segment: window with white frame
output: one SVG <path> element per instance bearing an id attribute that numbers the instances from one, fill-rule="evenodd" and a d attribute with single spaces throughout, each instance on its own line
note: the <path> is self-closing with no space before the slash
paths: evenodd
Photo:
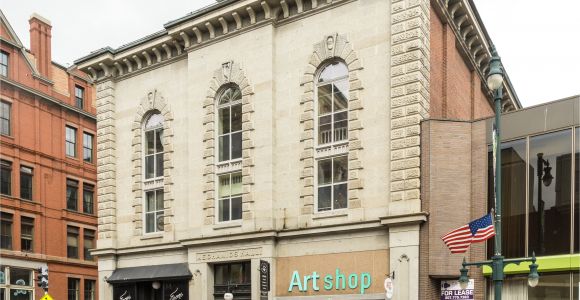
<path id="1" fill-rule="evenodd" d="M 242 154 L 242 95 L 240 89 L 235 84 L 224 88 L 218 98 L 218 154 L 219 162 L 237 159 L 241 158 Z"/>
<path id="2" fill-rule="evenodd" d="M 163 136 L 163 125 L 164 117 L 159 113 L 157 112 L 150 115 L 144 125 L 145 140 L 144 141 L 145 147 L 144 151 L 145 179 L 151 179 L 161 177 L 163 176 L 163 142 L 162 144 Z"/>
<path id="3" fill-rule="evenodd" d="M 5 300 L 5 299 L 24 300 L 34 300 L 33 270 L 21 268 L 10 266 L 6 266 L 2 265 L 0 268 L 0 299 Z"/>
<path id="4" fill-rule="evenodd" d="M 236 172 L 234 173 L 229 173 L 219 176 L 218 183 L 218 218 L 219 222 L 223 222 L 228 221 L 242 219 L 242 172 Z"/>
<path id="5" fill-rule="evenodd" d="M 145 233 L 163 232 L 164 228 L 164 222 L 163 218 L 164 214 L 164 206 L 163 202 L 164 196 L 163 189 L 157 189 L 145 192 Z"/>
<path id="6" fill-rule="evenodd" d="M 317 177 L 316 204 L 318 212 L 348 208 L 348 144 L 348 102 L 349 86 L 348 69 L 342 61 L 331 61 L 321 67 L 315 82 L 316 86 L 315 96 L 316 100 L 316 137 L 317 141 L 316 152 L 316 169 Z"/>
<path id="7" fill-rule="evenodd" d="M 328 144 L 348 140 L 348 94 L 349 90 L 348 75 L 348 69 L 342 62 L 336 61 L 325 65 L 316 80 L 317 112 L 317 125 L 318 133 L 317 135 L 318 145 Z"/>

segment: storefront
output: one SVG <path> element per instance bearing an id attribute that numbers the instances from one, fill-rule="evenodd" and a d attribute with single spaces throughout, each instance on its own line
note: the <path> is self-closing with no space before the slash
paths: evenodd
<path id="1" fill-rule="evenodd" d="M 186 264 L 169 264 L 165 265 L 160 265 L 122 268 L 116 269 L 113 273 L 106 281 L 113 286 L 113 299 L 118 300 L 182 300 L 189 299 L 189 282 L 192 276 Z"/>

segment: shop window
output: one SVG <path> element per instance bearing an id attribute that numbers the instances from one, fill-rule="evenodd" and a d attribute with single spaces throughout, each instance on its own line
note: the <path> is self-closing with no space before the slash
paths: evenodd
<path id="1" fill-rule="evenodd" d="M 225 293 L 229 292 L 233 294 L 236 300 L 251 300 L 251 263 L 247 261 L 245 262 L 240 262 L 225 264 L 218 264 L 214 265 L 214 296 L 215 300 L 219 300 L 223 299 Z"/>
<path id="2" fill-rule="evenodd" d="M 24 269 L 15 267 L 4 266 L 0 266 L 0 299 L 5 300 L 33 300 L 34 288 L 32 278 L 32 271 L 28 269 Z"/>
<path id="3" fill-rule="evenodd" d="M 93 142 L 94 138 L 93 135 L 85 132 L 83 134 L 83 160 L 86 162 L 92 163 L 93 161 Z"/>
<path id="4" fill-rule="evenodd" d="M 219 162 L 237 159 L 241 158 L 242 152 L 242 95 L 239 87 L 233 85 L 227 87 L 223 90 L 218 98 L 218 131 L 218 154 Z"/>
<path id="5" fill-rule="evenodd" d="M 570 300 L 570 293 L 571 281 L 569 273 L 561 274 L 549 274 L 543 273 L 540 278 L 538 285 L 534 288 L 528 287 L 528 300 L 542 300 L 546 299 L 555 300 Z"/>
<path id="6" fill-rule="evenodd" d="M 90 184 L 84 183 L 83 184 L 83 212 L 89 214 L 93 214 L 94 212 L 94 186 Z"/>
<path id="7" fill-rule="evenodd" d="M 29 167 L 24 166 L 20 166 L 20 198 L 28 200 L 32 200 L 33 194 L 33 169 Z"/>
<path id="8" fill-rule="evenodd" d="M 1 212 L 0 215 L 0 248 L 2 249 L 6 249 L 11 250 L 12 248 L 12 234 L 13 216 L 12 214 Z"/>
<path id="9" fill-rule="evenodd" d="M 145 179 L 152 179 L 164 176 L 163 175 L 163 122 L 164 120 L 162 115 L 158 113 L 154 113 L 149 116 L 144 126 L 145 140 L 145 154 L 144 158 L 145 162 Z"/>
<path id="10" fill-rule="evenodd" d="M 11 195 L 11 181 L 12 167 L 12 163 L 9 161 L 4 160 L 0 160 L 0 194 L 9 195 Z"/>
<path id="11" fill-rule="evenodd" d="M 164 198 L 163 189 L 157 189 L 157 190 L 146 191 L 145 204 L 145 233 L 162 232 L 164 229 L 164 222 L 163 218 L 164 214 Z"/>
<path id="12" fill-rule="evenodd" d="M 80 279 L 76 278 L 68 278 L 68 282 L 67 287 L 68 285 L 68 291 L 67 296 L 68 294 L 68 300 L 79 300 L 80 298 Z"/>
<path id="13" fill-rule="evenodd" d="M 334 61 L 323 68 L 318 77 L 316 84 L 317 113 L 318 131 L 317 135 L 318 145 L 328 144 L 341 141 L 346 141 L 348 138 L 348 95 L 349 91 L 348 76 L 348 70 L 345 64 L 341 62 Z"/>
<path id="14" fill-rule="evenodd" d="M 95 300 L 96 298 L 96 281 L 94 280 L 85 279 L 84 282 L 84 300 Z"/>
<path id="15" fill-rule="evenodd" d="M 66 195 L 67 209 L 75 211 L 78 211 L 78 181 L 67 179 L 66 182 Z"/>
<path id="16" fill-rule="evenodd" d="M 87 229 L 84 229 L 84 243 L 83 256 L 84 260 L 93 260 L 93 256 L 90 254 L 90 250 L 94 248 L 95 232 L 95 231 Z"/>
<path id="17" fill-rule="evenodd" d="M 76 157 L 76 142 L 77 138 L 76 136 L 77 132 L 76 128 L 70 126 L 66 126 L 65 131 L 65 147 L 66 155 L 72 157 Z"/>
<path id="18" fill-rule="evenodd" d="M 0 101 L 0 134 L 9 136 L 11 133 L 11 104 L 7 102 L 3 101 Z"/>
<path id="19" fill-rule="evenodd" d="M 9 55 L 7 52 L 1 51 L 0 52 L 0 76 L 8 77 L 8 69 Z"/>
<path id="20" fill-rule="evenodd" d="M 219 214 L 218 218 L 219 222 L 237 220 L 242 218 L 242 175 L 241 171 L 236 173 L 231 173 L 219 176 L 218 183 L 219 184 L 218 189 L 219 200 L 218 206 Z"/>
<path id="21" fill-rule="evenodd" d="M 79 257 L 79 227 L 67 226 L 67 257 L 70 258 L 78 259 Z"/>
<path id="22" fill-rule="evenodd" d="M 34 220 L 33 218 L 25 217 L 21 217 L 21 250 L 23 251 L 32 252 L 33 250 L 34 228 Z"/>
<path id="23" fill-rule="evenodd" d="M 85 96 L 84 88 L 80 87 L 75 85 L 75 106 L 78 108 L 83 109 L 84 105 L 84 94 Z"/>
<path id="24" fill-rule="evenodd" d="M 574 181 L 575 185 L 574 190 L 574 225 L 573 230 L 574 242 L 573 253 L 580 253 L 580 127 L 575 128 L 575 139 L 576 143 L 575 148 L 575 170 Z M 578 300 L 578 297 L 574 298 Z"/>
<path id="25" fill-rule="evenodd" d="M 572 157 L 571 153 L 572 143 L 571 129 L 532 137 L 530 138 L 529 153 L 530 164 L 529 211 L 529 254 L 533 251 L 539 256 L 543 255 L 564 254 L 570 253 L 572 178 Z"/>
<path id="26" fill-rule="evenodd" d="M 318 182 L 317 180 L 318 188 L 317 192 L 318 206 L 318 211 L 324 211 L 347 208 L 347 191 L 348 169 L 348 160 L 347 156 L 340 156 L 332 158 L 318 160 Z"/>

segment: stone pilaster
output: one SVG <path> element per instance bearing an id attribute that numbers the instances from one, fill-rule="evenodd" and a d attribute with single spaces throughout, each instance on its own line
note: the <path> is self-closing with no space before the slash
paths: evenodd
<path id="1" fill-rule="evenodd" d="M 430 28 L 429 13 L 429 0 L 392 0 L 391 13 L 391 130 L 390 134 L 391 144 L 390 199 L 389 215 L 418 212 L 421 206 L 420 201 L 420 122 L 428 117 L 429 111 L 429 32 Z"/>
<path id="2" fill-rule="evenodd" d="M 98 210 L 98 248 L 106 248 L 113 247 L 116 235 L 116 147 L 115 110 L 114 87 L 114 82 L 110 79 L 97 84 L 96 102 L 97 104 L 97 150 Z"/>

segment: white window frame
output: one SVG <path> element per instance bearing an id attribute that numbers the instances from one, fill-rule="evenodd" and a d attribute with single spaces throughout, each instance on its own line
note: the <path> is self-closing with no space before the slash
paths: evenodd
<path id="1" fill-rule="evenodd" d="M 231 187 L 233 184 L 232 179 L 234 174 L 240 173 L 241 176 L 241 169 L 240 171 L 228 172 L 226 173 L 216 174 L 216 188 L 215 192 L 216 198 L 215 196 L 216 201 L 215 205 L 216 209 L 215 218 L 216 222 L 221 224 L 226 223 L 232 223 L 241 222 L 243 218 L 243 209 L 241 206 L 242 212 L 242 216 L 238 219 L 232 219 L 232 198 L 236 198 L 238 197 L 242 198 L 242 193 L 238 194 L 234 197 L 231 192 Z M 220 186 L 219 179 L 222 176 L 229 176 L 230 180 L 230 191 L 229 196 L 221 198 L 219 194 L 219 184 Z M 228 199 L 230 204 L 229 215 L 229 220 L 225 221 L 219 221 L 220 207 L 220 199 Z M 243 190 L 243 181 L 241 182 Z M 243 200 L 241 205 L 243 206 Z M 243 175 L 241 179 L 243 180 Z"/>
<path id="2" fill-rule="evenodd" d="M 5 272 L 5 282 L 0 284 L 0 288 L 5 289 L 5 295 L 9 296 L 10 292 L 18 290 L 25 290 L 30 292 L 32 296 L 31 298 L 32 300 L 36 299 L 35 294 L 35 289 L 34 270 L 24 267 L 12 266 L 8 266 L 4 265 L 4 270 L 0 270 Z M 27 286 L 15 285 L 11 284 L 10 281 L 11 268 L 23 269 L 30 271 L 30 281 L 31 285 Z M 5 299 L 0 299 L 1 300 Z"/>
<path id="3" fill-rule="evenodd" d="M 157 162 L 156 157 L 159 153 L 155 152 L 151 154 L 154 158 L 153 165 L 153 171 L 154 177 L 150 178 L 146 178 L 146 165 L 147 149 L 147 140 L 146 133 L 152 130 L 155 139 L 156 130 L 164 130 L 163 123 L 165 119 L 163 115 L 158 111 L 154 110 L 149 112 L 144 119 L 142 126 L 142 176 L 143 187 L 142 190 L 142 208 L 141 212 L 142 228 L 142 235 L 155 235 L 162 234 L 165 230 L 157 230 L 157 226 L 155 226 L 156 231 L 147 232 L 147 223 L 146 219 L 147 211 L 147 192 L 155 192 L 159 190 L 164 193 L 164 169 L 161 176 L 155 176 L 157 173 Z M 157 126 L 150 128 L 145 127 L 150 118 L 157 113 L 163 117 L 163 121 Z M 160 211 L 164 213 L 165 205 L 165 194 L 164 196 L 163 203 L 163 207 Z M 156 215 L 160 210 L 153 211 Z M 165 151 L 161 152 L 164 156 Z M 162 139 L 161 143 L 163 143 Z"/>
<path id="4" fill-rule="evenodd" d="M 347 210 L 348 208 L 348 192 L 349 194 L 348 185 L 349 178 L 348 173 L 348 165 L 349 163 L 348 154 L 340 154 L 342 155 L 329 156 L 320 158 L 316 160 L 315 168 L 316 170 L 316 176 L 315 180 L 316 184 L 314 188 L 315 202 L 315 213 L 322 213 L 322 214 L 331 212 Z M 334 159 L 345 156 L 346 157 L 347 167 L 346 173 L 347 177 L 345 182 L 334 182 Z M 319 185 L 318 182 L 318 163 L 323 160 L 331 160 L 331 183 Z M 321 187 L 328 187 L 329 185 L 331 188 L 331 199 L 330 197 L 331 204 L 331 208 L 328 210 L 319 211 L 319 206 L 318 189 Z M 334 208 L 334 186 L 339 184 L 346 184 L 347 189 L 346 190 L 346 207 L 342 208 Z"/>
<path id="5" fill-rule="evenodd" d="M 77 138 L 78 132 L 78 128 L 69 125 L 65 125 L 65 153 L 67 157 L 76 158 L 77 156 L 77 146 L 78 136 Z M 69 129 L 75 134 L 72 136 L 73 140 L 68 140 L 67 134 L 69 130 Z M 72 144 L 73 146 L 73 153 L 71 156 L 68 152 L 68 144 Z"/>
<path id="6" fill-rule="evenodd" d="M 347 108 L 343 111 L 337 112 L 334 111 L 334 101 L 332 101 L 333 111 L 324 115 L 325 116 L 331 116 L 331 136 L 332 142 L 323 144 L 319 144 L 319 118 L 321 117 L 319 114 L 319 106 L 318 91 L 319 87 L 336 83 L 345 80 L 349 87 L 349 92 L 350 90 L 348 68 L 344 62 L 336 60 L 334 60 L 324 64 L 318 69 L 317 74 L 315 78 L 314 95 L 314 106 L 315 128 L 315 132 L 314 141 L 317 148 L 319 148 L 337 145 L 348 143 L 348 132 L 349 116 L 348 98 L 347 101 Z M 347 113 L 347 138 L 343 140 L 338 141 L 334 141 L 334 116 L 338 113 L 345 112 Z M 334 79 L 330 81 L 318 82 L 321 75 L 325 68 L 335 63 L 343 64 L 347 70 L 347 74 L 343 76 Z M 347 97 L 349 96 L 347 92 Z"/>
<path id="7" fill-rule="evenodd" d="M 242 160 L 242 157 L 238 158 L 232 159 L 232 136 L 236 133 L 243 133 L 243 129 L 240 125 L 240 130 L 236 131 L 232 131 L 232 116 L 231 112 L 233 106 L 238 105 L 242 106 L 242 97 L 238 100 L 232 101 L 225 104 L 219 104 L 220 100 L 224 93 L 226 91 L 231 88 L 235 88 L 239 91 L 241 97 L 241 92 L 240 88 L 236 85 L 224 85 L 220 90 L 216 99 L 215 120 L 215 131 L 216 151 L 215 156 L 218 165 L 225 165 L 225 164 L 238 162 Z M 219 110 L 227 107 L 230 111 L 230 123 L 229 121 L 230 132 L 226 134 L 219 134 L 220 119 L 219 114 Z M 220 147 L 219 142 L 220 137 L 225 135 L 229 135 L 229 159 L 227 160 L 220 161 L 219 158 Z"/>
<path id="8" fill-rule="evenodd" d="M 162 213 L 161 217 L 164 218 L 165 214 L 165 204 L 164 206 L 165 198 L 164 191 L 163 187 L 159 188 L 149 189 L 143 192 L 143 206 L 142 213 L 143 227 L 142 225 L 144 235 L 154 235 L 159 234 L 164 232 L 164 230 L 159 230 L 157 227 L 157 219 L 160 212 Z M 157 192 L 163 193 L 163 207 L 159 210 L 156 209 L 151 211 L 147 211 L 147 193 L 154 192 L 155 194 L 155 204 L 157 204 Z M 155 230 L 151 232 L 147 232 L 147 222 L 146 218 L 147 214 L 153 214 L 155 222 L 155 227 L 154 225 Z M 165 220 L 164 223 L 165 225 Z"/>

